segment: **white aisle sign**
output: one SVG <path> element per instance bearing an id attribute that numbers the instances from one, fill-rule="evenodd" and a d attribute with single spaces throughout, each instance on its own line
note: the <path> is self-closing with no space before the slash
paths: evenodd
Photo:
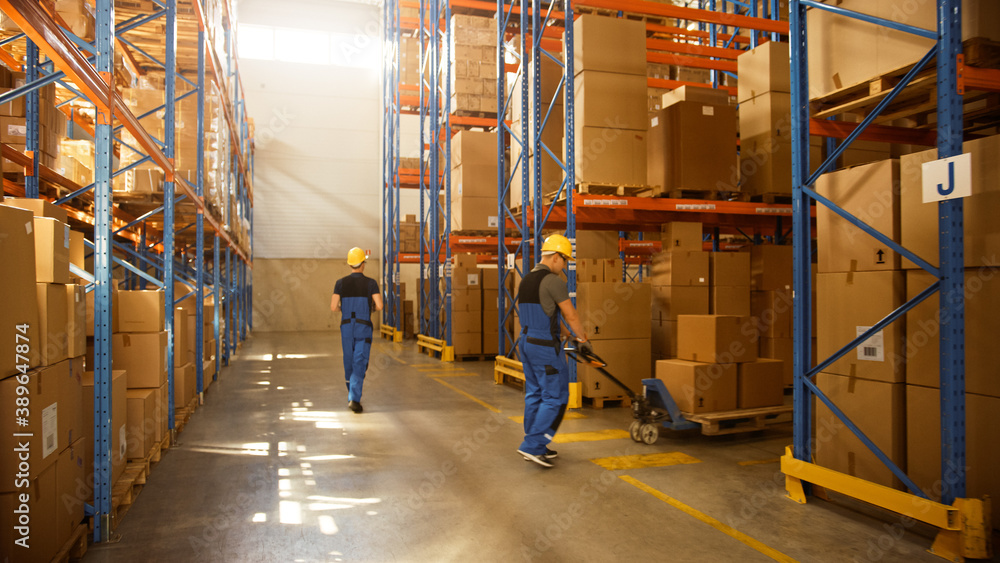
<path id="1" fill-rule="evenodd" d="M 971 195 L 971 153 L 966 153 L 960 155 L 928 162 L 922 164 L 922 183 L 923 203 L 929 203 L 967 197 Z"/>

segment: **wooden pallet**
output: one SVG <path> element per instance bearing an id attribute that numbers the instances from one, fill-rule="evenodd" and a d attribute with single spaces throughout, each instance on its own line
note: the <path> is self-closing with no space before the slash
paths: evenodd
<path id="1" fill-rule="evenodd" d="M 657 197 L 676 199 L 692 199 L 718 201 L 746 201 L 747 195 L 741 192 L 730 191 L 708 190 L 672 189 L 668 190 L 660 190 Z"/>
<path id="2" fill-rule="evenodd" d="M 492 119 L 497 120 L 497 112 L 487 112 L 467 110 L 462 110 L 453 110 L 452 115 L 471 118 Z"/>
<path id="3" fill-rule="evenodd" d="M 122 475 L 112 488 L 112 507 L 111 514 L 112 530 L 116 529 L 145 485 L 148 474 L 149 464 L 141 462 L 130 462 Z"/>
<path id="4" fill-rule="evenodd" d="M 790 421 L 792 406 L 777 406 L 751 409 L 743 409 L 712 413 L 693 414 L 683 413 L 685 419 L 702 425 L 702 434 L 707 435 L 721 435 L 764 430 L 767 425 Z"/>
<path id="5" fill-rule="evenodd" d="M 71 560 L 78 560 L 83 558 L 87 552 L 88 544 L 88 534 L 89 530 L 87 524 L 81 523 L 75 528 L 70 537 L 60 550 L 52 559 L 50 563 L 67 563 Z"/>
<path id="6" fill-rule="evenodd" d="M 177 433 L 182 432 L 184 428 L 189 421 L 194 411 L 198 405 L 198 398 L 196 395 L 185 407 L 175 408 L 175 428 Z"/>
<path id="7" fill-rule="evenodd" d="M 455 362 L 478 361 L 493 361 L 496 355 L 494 354 L 466 354 L 460 355 L 456 354 L 454 360 Z"/>
<path id="8" fill-rule="evenodd" d="M 753 202 L 771 204 L 783 204 L 790 205 L 792 202 L 792 195 L 785 193 L 764 193 L 762 194 L 753 194 L 749 196 L 749 201 Z"/>
<path id="9" fill-rule="evenodd" d="M 627 408 L 631 406 L 631 399 L 626 396 L 604 397 L 589 397 L 583 396 L 583 404 L 595 409 L 599 409 L 617 407 Z"/>
<path id="10" fill-rule="evenodd" d="M 497 237 L 497 229 L 488 229 L 486 230 L 470 230 L 452 231 L 450 236 L 471 237 Z"/>
<path id="11" fill-rule="evenodd" d="M 628 184 L 596 183 L 578 183 L 576 192 L 580 194 L 607 195 L 642 197 L 651 197 L 657 193 L 659 187 L 655 186 Z"/>

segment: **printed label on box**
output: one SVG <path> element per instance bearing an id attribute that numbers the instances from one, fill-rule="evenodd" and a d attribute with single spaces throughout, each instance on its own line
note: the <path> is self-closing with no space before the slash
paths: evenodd
<path id="1" fill-rule="evenodd" d="M 884 362 L 884 342 L 883 331 L 879 331 L 857 347 L 857 356 L 858 360 Z M 872 327 L 866 326 L 856 326 L 857 336 L 860 336 Z"/>
<path id="2" fill-rule="evenodd" d="M 42 410 L 42 458 L 47 457 L 54 452 L 58 450 L 58 403 L 54 403 Z"/>
<path id="3" fill-rule="evenodd" d="M 488 219 L 488 227 L 494 228 L 498 227 L 498 217 L 496 216 L 489 216 Z"/>
<path id="4" fill-rule="evenodd" d="M 119 461 L 124 459 L 126 455 L 127 451 L 127 438 L 126 425 L 124 424 L 120 427 L 119 434 L 120 440 L 119 457 Z"/>
<path id="5" fill-rule="evenodd" d="M 653 117 L 651 120 L 651 128 L 658 126 L 658 117 Z"/>
<path id="6" fill-rule="evenodd" d="M 64 247 L 68 249 L 69 247 L 70 249 L 70 230 L 68 225 L 64 227 Z"/>
<path id="7" fill-rule="evenodd" d="M 703 115 L 710 116 L 714 116 L 714 107 L 712 106 L 707 106 L 707 105 L 702 107 L 702 111 Z"/>
<path id="8" fill-rule="evenodd" d="M 468 274 L 467 277 L 467 285 L 472 286 L 478 286 L 479 284 L 479 275 L 477 274 Z"/>

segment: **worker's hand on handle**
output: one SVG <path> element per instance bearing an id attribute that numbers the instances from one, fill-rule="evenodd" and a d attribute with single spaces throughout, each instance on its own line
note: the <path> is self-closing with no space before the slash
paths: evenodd
<path id="1" fill-rule="evenodd" d="M 593 348 L 592 343 L 588 340 L 584 338 L 583 339 L 577 338 L 577 347 L 580 352 L 586 354 L 593 354 Z"/>

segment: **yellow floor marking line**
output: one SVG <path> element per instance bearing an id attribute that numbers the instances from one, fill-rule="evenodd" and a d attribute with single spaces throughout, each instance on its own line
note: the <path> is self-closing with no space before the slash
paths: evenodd
<path id="1" fill-rule="evenodd" d="M 629 432 L 625 430 L 615 429 L 607 430 L 570 433 L 558 433 L 554 438 L 553 443 L 563 443 L 582 442 L 597 441 L 617 439 L 630 438 Z"/>
<path id="2" fill-rule="evenodd" d="M 660 453 L 619 456 L 591 459 L 590 461 L 608 470 L 617 470 L 636 469 L 677 465 L 701 463 L 701 460 L 680 452 Z"/>
<path id="3" fill-rule="evenodd" d="M 774 458 L 772 459 L 758 460 L 754 460 L 738 462 L 738 465 L 745 466 L 757 465 L 764 464 L 779 463 L 781 458 Z"/>
<path id="4" fill-rule="evenodd" d="M 460 394 L 465 396 L 488 409 L 499 414 L 501 410 L 495 407 L 448 383 L 439 378 L 434 378 L 434 380 L 451 389 Z"/>
<path id="5" fill-rule="evenodd" d="M 630 476 L 620 476 L 620 479 L 657 498 L 685 513 L 728 535 L 776 561 L 787 563 L 797 563 L 796 560 L 729 526 L 722 522 L 676 500 L 640 481 Z"/>
<path id="6" fill-rule="evenodd" d="M 583 419 L 588 417 L 585 414 L 577 412 L 570 411 L 565 413 L 563 420 Z M 510 416 L 509 419 L 519 424 L 523 424 L 524 420 L 524 416 Z"/>
<path id="7" fill-rule="evenodd" d="M 429 377 L 462 377 L 473 376 L 478 375 L 472 372 L 462 371 L 441 371 L 437 372 L 420 372 Z"/>

